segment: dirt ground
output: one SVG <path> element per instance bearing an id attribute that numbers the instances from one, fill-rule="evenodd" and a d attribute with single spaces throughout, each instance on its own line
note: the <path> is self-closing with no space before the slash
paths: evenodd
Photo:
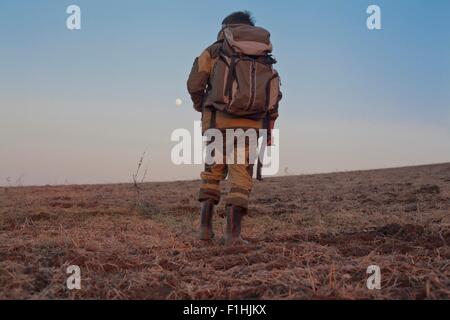
<path id="1" fill-rule="evenodd" d="M 249 216 L 245 221 L 244 237 L 251 242 L 249 246 L 225 247 L 221 244 L 224 206 L 218 206 L 215 222 L 217 238 L 213 243 L 205 244 L 195 240 L 198 223 L 198 204 L 195 199 L 199 182 L 150 183 L 139 186 L 142 196 L 138 202 L 134 186 L 128 184 L 118 185 L 38 187 L 16 187 L 0 188 L 0 299 L 239 299 L 450 299 L 450 164 L 438 165 L 383 170 L 274 178 L 256 183 Z M 81 290 L 68 290 L 66 286 L 66 267 L 77 264 L 81 269 Z M 366 270 L 371 264 L 381 267 L 382 290 L 368 290 Z"/>

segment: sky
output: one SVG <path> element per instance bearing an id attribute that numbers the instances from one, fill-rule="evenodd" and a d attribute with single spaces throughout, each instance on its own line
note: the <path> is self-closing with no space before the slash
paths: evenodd
<path id="1" fill-rule="evenodd" d="M 281 173 L 300 174 L 380 168 L 446 162 L 450 161 L 450 6 L 449 0 L 371 0 L 306 0 L 300 1 L 230 0 L 137 0 L 129 1 L 47 0 L 33 1 L 0 1 L 0 185 L 22 184 L 27 185 L 103 183 L 129 182 L 141 154 L 147 150 L 148 181 L 168 181 L 198 178 L 202 166 L 174 166 L 169 156 L 175 143 L 170 140 L 171 133 L 178 128 L 193 130 L 194 123 L 200 116 L 192 107 L 186 89 L 186 80 L 195 57 L 215 40 L 223 18 L 233 11 L 247 9 L 254 14 L 257 24 L 270 30 L 284 95 L 277 124 L 281 138 Z M 381 8 L 382 30 L 368 30 L 366 8 L 374 3 Z M 81 8 L 81 30 L 68 30 L 66 8 L 74 3 Z M 184 101 L 180 107 L 175 104 L 176 98 Z"/>

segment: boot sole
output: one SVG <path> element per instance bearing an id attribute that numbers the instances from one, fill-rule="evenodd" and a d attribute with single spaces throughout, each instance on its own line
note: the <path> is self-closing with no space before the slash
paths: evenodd
<path id="1" fill-rule="evenodd" d="M 201 232 L 199 236 L 199 240 L 204 241 L 209 241 L 214 239 L 215 238 L 215 234 L 213 232 L 212 234 L 208 232 L 204 232 L 206 233 Z"/>
<path id="2" fill-rule="evenodd" d="M 248 245 L 250 244 L 250 242 L 245 240 L 241 238 L 234 239 L 230 239 L 224 238 L 224 245 L 229 247 L 233 246 L 237 246 Z"/>

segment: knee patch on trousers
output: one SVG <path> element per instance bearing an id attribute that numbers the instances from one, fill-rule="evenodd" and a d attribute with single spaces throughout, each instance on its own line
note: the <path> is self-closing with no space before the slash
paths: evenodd
<path id="1" fill-rule="evenodd" d="M 221 194 L 220 185 L 220 181 L 210 180 L 204 180 L 200 189 L 198 200 L 201 202 L 206 201 L 210 201 L 216 205 L 220 202 Z"/>
<path id="2" fill-rule="evenodd" d="M 250 191 L 242 188 L 238 188 L 234 187 L 230 191 L 227 198 L 226 205 L 231 205 L 238 206 L 243 208 L 248 209 L 248 205 L 249 201 Z"/>

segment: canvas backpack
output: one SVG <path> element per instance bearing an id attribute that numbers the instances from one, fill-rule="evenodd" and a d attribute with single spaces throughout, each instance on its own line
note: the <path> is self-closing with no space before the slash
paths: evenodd
<path id="1" fill-rule="evenodd" d="M 272 67 L 277 61 L 271 56 L 272 48 L 269 32 L 262 28 L 246 25 L 225 26 L 219 34 L 219 40 L 222 44 L 219 57 L 213 68 L 210 79 L 210 86 L 208 90 L 208 103 L 216 109 L 232 115 L 253 119 L 263 119 L 278 102 L 280 87 L 280 81 L 277 71 Z"/>

